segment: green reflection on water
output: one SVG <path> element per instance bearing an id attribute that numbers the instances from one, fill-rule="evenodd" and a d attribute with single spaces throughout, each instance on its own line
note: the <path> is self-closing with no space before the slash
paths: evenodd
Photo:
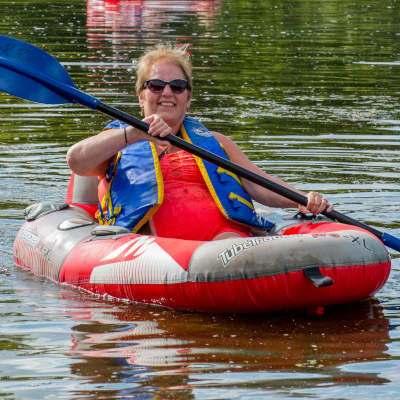
<path id="1" fill-rule="evenodd" d="M 79 88 L 103 97 L 110 103 L 117 102 L 123 92 L 132 107 L 122 107 L 139 116 L 133 89 L 133 69 L 105 67 L 85 64 L 91 60 L 114 62 L 129 61 L 136 58 L 152 42 L 149 37 L 154 33 L 165 40 L 187 41 L 191 42 L 195 72 L 195 89 L 193 113 L 200 116 L 214 129 L 250 140 L 260 132 L 272 135 L 287 133 L 314 135 L 327 132 L 342 133 L 355 130 L 355 123 L 359 122 L 374 132 L 374 121 L 392 114 L 397 93 L 393 89 L 393 65 L 362 64 L 358 62 L 389 62 L 397 59 L 399 53 L 397 17 L 400 5 L 396 1 L 386 2 L 384 7 L 377 1 L 361 5 L 357 2 L 291 1 L 287 2 L 269 1 L 225 1 L 208 25 L 194 15 L 176 12 L 175 18 L 162 20 L 153 26 L 153 32 L 140 32 L 140 26 L 121 27 L 120 31 L 129 35 L 126 42 L 113 32 L 100 38 L 96 46 L 89 41 L 91 32 L 102 31 L 102 26 L 86 27 L 86 1 L 65 2 L 59 1 L 19 1 L 13 3 L 13 13 L 8 14 L 2 27 L 6 34 L 39 45 L 64 63 Z M 73 141 L 99 129 L 107 119 L 78 109 L 46 115 L 47 109 L 38 110 L 43 118 L 40 122 L 32 116 L 28 124 L 35 133 L 27 138 L 35 140 L 65 136 Z M 21 109 L 10 114 L 18 126 L 9 128 L 10 135 L 15 136 L 12 130 L 22 131 L 27 122 L 19 114 L 26 115 L 26 110 Z M 374 100 L 386 103 L 377 111 L 371 110 Z"/>

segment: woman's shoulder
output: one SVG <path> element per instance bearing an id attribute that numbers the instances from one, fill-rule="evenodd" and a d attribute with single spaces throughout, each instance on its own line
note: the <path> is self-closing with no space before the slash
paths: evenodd
<path id="1" fill-rule="evenodd" d="M 227 136 L 220 133 L 220 132 L 213 131 L 211 132 L 216 140 L 229 152 L 229 150 L 235 151 L 240 150 L 239 146 L 230 138 Z"/>
<path id="2" fill-rule="evenodd" d="M 219 132 L 215 131 L 211 131 L 211 133 L 217 141 L 218 141 L 223 144 L 229 142 L 229 141 L 232 142 L 232 140 L 231 139 L 224 135 Z"/>

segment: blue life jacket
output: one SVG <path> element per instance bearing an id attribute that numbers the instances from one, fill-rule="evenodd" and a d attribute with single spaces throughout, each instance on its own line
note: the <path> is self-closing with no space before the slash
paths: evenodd
<path id="1" fill-rule="evenodd" d="M 162 175 L 155 145 L 148 141 L 140 141 L 121 150 L 108 173 L 109 184 L 106 193 L 100 201 L 99 214 L 99 223 L 123 226 L 136 232 L 152 217 L 162 203 L 164 191 Z M 264 229 L 269 229 L 275 226 L 264 217 L 256 214 L 251 198 L 244 190 L 237 175 L 208 161 L 203 160 L 199 157 L 194 156 L 197 164 L 213 199 L 221 212 L 226 218 L 247 226 Z M 226 159 L 228 158 L 222 147 L 207 128 L 194 118 L 185 117 L 181 130 L 182 137 L 186 140 Z M 123 128 L 128 125 L 120 121 L 114 121 L 105 128 Z"/>

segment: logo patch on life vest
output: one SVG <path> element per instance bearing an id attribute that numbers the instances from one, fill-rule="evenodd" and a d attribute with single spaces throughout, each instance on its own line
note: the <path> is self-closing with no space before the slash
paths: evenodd
<path id="1" fill-rule="evenodd" d="M 207 129 L 197 128 L 197 127 L 193 129 L 193 132 L 198 135 L 204 137 L 211 137 L 212 135 L 212 133 Z"/>

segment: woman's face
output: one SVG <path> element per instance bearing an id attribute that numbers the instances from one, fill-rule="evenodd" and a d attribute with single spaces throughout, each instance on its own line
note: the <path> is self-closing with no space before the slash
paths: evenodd
<path id="1" fill-rule="evenodd" d="M 186 113 L 190 106 L 190 99 L 189 92 L 187 89 L 180 93 L 174 93 L 168 84 L 160 93 L 153 93 L 147 88 L 143 90 L 139 95 L 139 103 L 144 112 L 145 117 L 155 114 L 160 115 L 168 125 L 172 128 L 174 132 L 178 132 Z M 160 79 L 166 81 L 170 81 L 176 79 L 186 79 L 184 74 L 180 67 L 165 60 L 161 60 L 154 63 L 151 68 L 147 79 Z"/>

